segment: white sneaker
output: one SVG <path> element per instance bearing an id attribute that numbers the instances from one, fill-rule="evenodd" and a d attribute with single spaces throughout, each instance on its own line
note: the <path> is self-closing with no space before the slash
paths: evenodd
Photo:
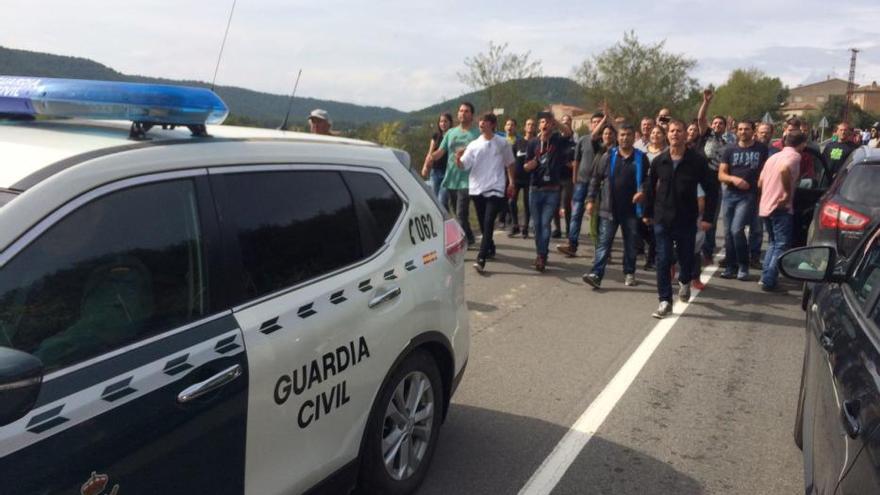
<path id="1" fill-rule="evenodd" d="M 661 301 L 658 308 L 652 315 L 653 318 L 661 319 L 671 314 L 672 312 L 672 306 L 670 302 L 666 301 Z"/>
<path id="2" fill-rule="evenodd" d="M 627 286 L 632 287 L 637 285 L 637 282 L 633 274 L 627 274 L 626 273 L 624 282 L 625 286 Z"/>
<path id="3" fill-rule="evenodd" d="M 691 291 L 690 284 L 684 284 L 679 281 L 679 290 L 678 294 L 681 302 L 688 302 L 691 296 Z"/>

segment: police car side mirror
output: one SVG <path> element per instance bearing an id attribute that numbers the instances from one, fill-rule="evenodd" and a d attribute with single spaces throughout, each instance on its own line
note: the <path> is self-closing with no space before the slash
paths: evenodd
<path id="1" fill-rule="evenodd" d="M 43 364 L 39 359 L 27 353 L 4 347 L 0 347 L 0 426 L 4 426 L 21 418 L 32 409 L 37 399 L 41 387 L 43 376 Z"/>

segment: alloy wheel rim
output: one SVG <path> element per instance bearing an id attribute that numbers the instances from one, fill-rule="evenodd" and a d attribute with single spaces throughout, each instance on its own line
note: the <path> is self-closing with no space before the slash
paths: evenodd
<path id="1" fill-rule="evenodd" d="M 397 385 L 386 408 L 383 424 L 382 439 L 382 450 L 384 465 L 389 475 L 395 480 L 400 481 L 411 477 L 421 465 L 430 443 L 432 425 L 435 412 L 434 396 L 430 381 L 426 375 L 419 371 L 414 371 L 405 376 Z"/>

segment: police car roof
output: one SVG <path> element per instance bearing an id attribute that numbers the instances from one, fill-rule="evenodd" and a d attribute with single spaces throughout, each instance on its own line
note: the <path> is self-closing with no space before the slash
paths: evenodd
<path id="1" fill-rule="evenodd" d="M 152 128 L 148 133 L 149 141 L 134 141 L 129 138 L 130 123 L 121 121 L 106 121 L 72 119 L 66 120 L 0 121 L 0 154 L 3 158 L 3 165 L 0 169 L 0 188 L 11 188 L 25 178 L 53 164 L 88 153 L 115 148 L 122 150 L 140 146 L 155 146 L 189 140 L 202 143 L 211 142 L 212 138 L 194 138 L 185 126 L 172 129 Z M 344 138 L 275 130 L 230 126 L 207 126 L 208 132 L 215 140 L 232 139 L 276 140 L 313 143 L 329 143 L 376 147 L 373 143 Z"/>

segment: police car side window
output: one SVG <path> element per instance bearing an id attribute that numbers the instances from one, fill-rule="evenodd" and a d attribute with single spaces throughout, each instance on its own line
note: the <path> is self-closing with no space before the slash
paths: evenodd
<path id="1" fill-rule="evenodd" d="M 47 372 L 87 359 L 200 318 L 208 313 L 207 271 L 203 261 L 203 249 L 194 184 L 188 179 L 139 186 L 111 193 L 80 207 L 55 224 L 0 269 L 0 344 L 34 354 L 42 360 Z"/>
<path id="2" fill-rule="evenodd" d="M 398 219 L 403 209 L 403 201 L 387 181 L 380 174 L 365 172 L 344 172 L 346 183 L 350 189 L 356 201 L 362 201 L 370 213 L 373 221 L 372 225 L 374 237 L 378 244 L 374 246 L 364 246 L 365 255 L 369 255 L 377 250 L 390 234 Z"/>
<path id="3" fill-rule="evenodd" d="M 352 198 L 338 171 L 273 171 L 225 175 L 224 211 L 229 227 L 234 229 L 240 249 L 243 270 L 242 279 L 243 297 L 248 300 L 286 288 L 352 263 L 361 258 L 360 236 Z"/>

